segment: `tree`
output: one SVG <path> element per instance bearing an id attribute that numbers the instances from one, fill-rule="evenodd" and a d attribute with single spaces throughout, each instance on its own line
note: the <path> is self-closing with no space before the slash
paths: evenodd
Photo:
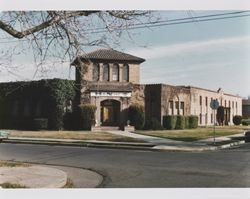
<path id="1" fill-rule="evenodd" d="M 112 43 L 118 43 L 120 37 L 123 32 L 129 33 L 127 28 L 131 25 L 141 23 L 146 20 L 149 21 L 155 20 L 152 16 L 151 12 L 145 11 L 108 11 L 90 10 L 86 11 L 18 11 L 0 12 L 0 33 L 4 34 L 6 38 L 0 38 L 3 39 L 8 39 L 6 43 L 10 46 L 9 39 L 15 39 L 14 42 L 17 41 L 24 42 L 24 44 L 9 48 L 0 49 L 0 66 L 4 66 L 9 67 L 13 55 L 24 52 L 32 48 L 34 56 L 34 59 L 37 65 L 42 65 L 45 61 L 57 59 L 59 61 L 63 61 L 67 60 L 71 62 L 79 55 L 83 53 L 86 46 L 108 46 Z M 4 64 L 3 60 L 8 60 L 8 62 Z"/>
<path id="2" fill-rule="evenodd" d="M 224 119 L 224 107 L 223 106 L 219 106 L 217 110 L 217 120 L 219 124 L 219 125 L 223 125 Z"/>

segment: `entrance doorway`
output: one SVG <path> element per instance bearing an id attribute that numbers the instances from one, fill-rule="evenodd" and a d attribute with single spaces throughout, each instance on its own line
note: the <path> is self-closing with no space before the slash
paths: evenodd
<path id="1" fill-rule="evenodd" d="M 116 100 L 105 100 L 101 102 L 101 120 L 102 126 L 117 126 L 119 125 L 120 115 L 120 102 Z"/>

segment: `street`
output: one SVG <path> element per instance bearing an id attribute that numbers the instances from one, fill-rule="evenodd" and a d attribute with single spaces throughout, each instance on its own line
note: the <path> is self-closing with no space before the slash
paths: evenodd
<path id="1" fill-rule="evenodd" d="M 0 143 L 0 159 L 5 160 L 22 161 L 34 163 L 67 166 L 90 169 L 104 175 L 105 179 L 103 183 L 103 187 L 118 188 L 161 187 L 161 188 L 186 187 L 216 187 L 220 188 L 225 187 L 250 187 L 250 143 L 237 148 L 210 152 L 190 153 L 192 152 L 158 152 L 126 150 L 75 147 L 71 147 L 40 145 L 16 144 L 12 144 Z"/>

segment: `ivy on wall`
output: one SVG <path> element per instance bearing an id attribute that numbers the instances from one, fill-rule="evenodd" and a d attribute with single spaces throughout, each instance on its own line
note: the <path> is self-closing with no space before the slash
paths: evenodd
<path id="1" fill-rule="evenodd" d="M 63 117 L 65 110 L 65 103 L 69 100 L 73 101 L 75 96 L 74 81 L 70 80 L 56 79 L 52 79 L 48 80 L 44 80 L 25 82 L 18 82 L 0 83 L 0 128 L 30 129 L 33 129 L 33 122 L 35 118 L 48 118 L 48 129 L 58 130 L 63 128 Z"/>

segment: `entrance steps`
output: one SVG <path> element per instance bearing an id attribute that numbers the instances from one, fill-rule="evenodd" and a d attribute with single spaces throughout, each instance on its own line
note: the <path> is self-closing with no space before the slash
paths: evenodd
<path id="1" fill-rule="evenodd" d="M 116 126 L 93 126 L 91 129 L 91 131 L 116 131 L 120 130 L 120 127 Z"/>

